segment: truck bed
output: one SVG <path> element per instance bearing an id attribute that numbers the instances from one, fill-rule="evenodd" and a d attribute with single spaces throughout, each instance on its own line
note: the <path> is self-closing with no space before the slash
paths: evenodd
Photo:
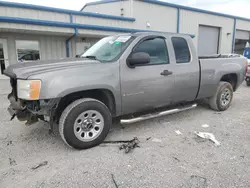
<path id="1" fill-rule="evenodd" d="M 199 57 L 200 67 L 200 88 L 199 93 L 197 98 L 202 98 L 211 96 L 215 93 L 218 86 L 219 82 L 225 74 L 226 75 L 232 75 L 237 77 L 237 82 L 234 88 L 235 91 L 243 81 L 245 76 L 246 68 L 246 60 L 243 56 L 231 54 L 230 55 L 226 55 L 208 56 Z"/>

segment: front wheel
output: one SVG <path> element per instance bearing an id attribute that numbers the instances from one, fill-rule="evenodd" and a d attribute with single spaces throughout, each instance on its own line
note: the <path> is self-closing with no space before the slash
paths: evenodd
<path id="1" fill-rule="evenodd" d="M 232 101 L 233 97 L 233 89 L 231 84 L 227 82 L 220 82 L 216 92 L 214 96 L 209 99 L 209 104 L 212 109 L 218 111 L 224 111 L 228 109 Z"/>
<path id="2" fill-rule="evenodd" d="M 75 101 L 68 106 L 66 108 L 63 112 L 60 118 L 59 125 L 59 131 L 62 138 L 66 144 L 76 149 L 85 149 L 93 147 L 100 144 L 106 137 L 110 129 L 112 123 L 112 119 L 111 114 L 107 106 L 101 102 L 97 100 L 89 98 L 84 99 L 80 99 Z"/>

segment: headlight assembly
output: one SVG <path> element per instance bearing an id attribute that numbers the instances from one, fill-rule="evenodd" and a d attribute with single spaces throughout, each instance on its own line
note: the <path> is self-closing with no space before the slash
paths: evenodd
<path id="1" fill-rule="evenodd" d="M 28 100 L 35 100 L 39 99 L 40 96 L 41 82 L 40 80 L 17 80 L 17 92 L 18 98 Z"/>

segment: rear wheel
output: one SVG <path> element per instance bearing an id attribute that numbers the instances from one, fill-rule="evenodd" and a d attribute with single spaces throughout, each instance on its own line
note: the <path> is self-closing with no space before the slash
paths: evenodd
<path id="1" fill-rule="evenodd" d="M 97 100 L 89 98 L 84 99 L 80 99 L 75 101 L 68 106 L 66 108 L 63 112 L 60 118 L 59 125 L 59 131 L 61 136 L 65 143 L 74 148 L 79 149 L 85 149 L 96 146 L 102 142 L 106 137 L 112 124 L 112 120 L 110 112 L 107 106 L 101 102 Z"/>
<path id="2" fill-rule="evenodd" d="M 246 82 L 247 86 L 250 86 L 250 82 Z"/>
<path id="3" fill-rule="evenodd" d="M 214 96 L 209 99 L 209 104 L 212 109 L 218 111 L 223 111 L 227 110 L 231 103 L 233 98 L 233 89 L 231 84 L 227 82 L 220 82 L 216 92 Z"/>

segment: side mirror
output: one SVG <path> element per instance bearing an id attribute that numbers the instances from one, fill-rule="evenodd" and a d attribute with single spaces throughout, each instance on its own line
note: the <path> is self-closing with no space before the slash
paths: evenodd
<path id="1" fill-rule="evenodd" d="M 127 59 L 127 63 L 130 68 L 134 68 L 137 65 L 141 65 L 148 64 L 150 61 L 150 55 L 148 53 L 142 52 L 136 52 L 138 53 L 134 53 Z"/>

